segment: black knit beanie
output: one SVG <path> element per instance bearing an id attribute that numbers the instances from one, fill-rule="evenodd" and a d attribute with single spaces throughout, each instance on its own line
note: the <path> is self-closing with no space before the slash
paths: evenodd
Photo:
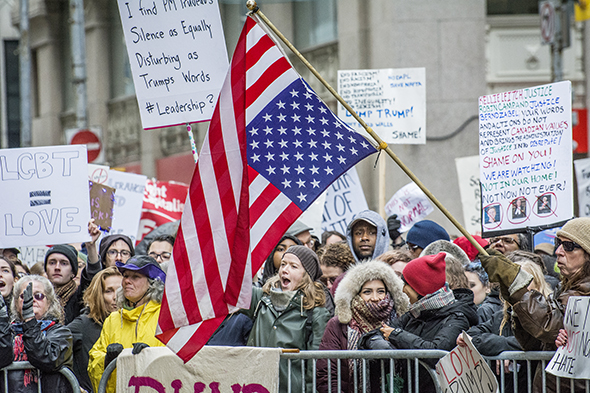
<path id="1" fill-rule="evenodd" d="M 284 254 L 290 253 L 295 255 L 301 262 L 306 271 L 310 276 L 313 281 L 317 281 L 321 277 L 322 273 L 316 253 L 307 247 L 305 246 L 296 245 L 290 247 Z"/>
<path id="2" fill-rule="evenodd" d="M 58 253 L 64 255 L 69 261 L 72 268 L 72 273 L 77 276 L 78 268 L 78 253 L 76 249 L 72 246 L 68 244 L 63 244 L 59 245 L 55 245 L 48 250 L 45 257 L 44 264 L 44 268 L 47 272 L 47 267 L 46 269 L 48 259 L 51 254 Z"/>

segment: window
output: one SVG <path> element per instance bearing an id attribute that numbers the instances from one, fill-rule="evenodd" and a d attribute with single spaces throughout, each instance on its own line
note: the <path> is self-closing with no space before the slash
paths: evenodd
<path id="1" fill-rule="evenodd" d="M 111 98 L 124 97 L 134 95 L 135 91 L 123 32 L 116 0 L 109 0 L 109 12 L 111 23 L 110 35 L 111 49 L 111 84 L 110 88 L 111 92 Z"/>
<path id="2" fill-rule="evenodd" d="M 6 105 L 8 146 L 2 146 L 10 148 L 20 147 L 20 118 L 19 63 L 18 48 L 19 42 L 16 40 L 4 40 L 5 67 Z"/>
<path id="3" fill-rule="evenodd" d="M 512 0 L 487 0 L 487 15 L 502 15 L 525 14 L 538 14 L 538 0 L 520 0 L 516 1 Z"/>

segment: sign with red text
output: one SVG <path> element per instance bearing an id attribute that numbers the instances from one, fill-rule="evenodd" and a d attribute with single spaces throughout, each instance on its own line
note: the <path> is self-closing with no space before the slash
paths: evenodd
<path id="1" fill-rule="evenodd" d="M 397 218 L 402 222 L 399 230 L 400 233 L 408 231 L 415 223 L 425 218 L 428 214 L 432 213 L 434 209 L 430 201 L 424 193 L 416 184 L 412 182 L 403 187 L 395 193 L 385 206 L 385 210 L 387 217 L 397 213 Z"/>
<path id="2" fill-rule="evenodd" d="M 145 190 L 143 194 L 143 205 L 141 215 L 140 227 L 137 241 L 141 241 L 141 239 L 155 228 L 165 223 L 178 220 L 181 218 L 188 191 L 188 185 L 178 182 L 171 181 L 167 182 L 163 181 L 157 181 L 154 179 L 147 179 Z"/>
<path id="3" fill-rule="evenodd" d="M 90 217 L 90 207 L 87 171 L 87 153 L 85 145 L 68 145 L 27 148 L 0 149 L 0 215 L 0 248 L 82 242 L 90 240 L 87 228 Z"/>
<path id="4" fill-rule="evenodd" d="M 400 69 L 338 70 L 338 92 L 355 111 L 385 142 L 395 144 L 426 144 L 426 83 L 425 68 L 406 68 Z M 338 109 L 338 115 L 347 125 L 361 133 L 366 133 L 362 127 L 340 103 Z"/>
<path id="5" fill-rule="evenodd" d="M 353 167 L 339 178 L 327 189 L 326 194 L 325 202 L 323 206 L 322 223 L 321 222 L 322 231 L 337 231 L 343 234 L 346 234 L 347 227 L 357 213 L 368 209 L 368 207 L 362 186 L 355 167 Z"/>
<path id="6" fill-rule="evenodd" d="M 482 233 L 554 224 L 573 217 L 572 129 L 571 82 L 565 81 L 557 83 L 479 97 L 479 135 L 480 179 L 482 191 Z"/>
<path id="7" fill-rule="evenodd" d="M 219 9 L 218 0 L 181 1 L 165 0 L 161 2 L 134 0 L 118 0 L 119 10 L 143 128 L 148 129 L 208 120 L 210 119 L 228 68 L 228 59 Z"/>
<path id="8" fill-rule="evenodd" d="M 436 370 L 437 376 L 442 392 L 465 393 L 496 393 L 498 388 L 497 380 L 487 363 L 471 342 L 470 336 L 463 332 L 463 338 L 467 346 L 457 346 L 448 354 L 439 360 L 436 366 Z"/>
<path id="9" fill-rule="evenodd" d="M 189 361 L 185 363 L 173 352 L 166 347 L 145 348 L 138 355 L 133 355 L 130 349 L 125 349 L 117 359 L 117 381 L 116 391 L 120 393 L 155 392 L 195 392 L 278 393 L 280 348 L 240 347 L 227 347 L 205 346 Z"/>
<path id="10" fill-rule="evenodd" d="M 559 347 L 551 360 L 547 366 L 546 371 L 556 376 L 579 379 L 590 379 L 590 350 L 589 346 L 590 330 L 590 322 L 587 317 L 590 311 L 590 297 L 582 296 L 573 296 L 568 299 L 567 309 L 564 318 L 564 328 L 567 333 L 567 341 L 566 345 Z"/>

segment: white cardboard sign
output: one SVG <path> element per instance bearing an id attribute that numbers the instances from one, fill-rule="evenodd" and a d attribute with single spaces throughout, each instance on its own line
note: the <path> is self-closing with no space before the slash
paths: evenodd
<path id="1" fill-rule="evenodd" d="M 590 335 L 590 322 L 588 319 L 588 314 L 590 310 L 590 297 L 580 296 L 573 296 L 568 299 L 566 311 L 564 318 L 564 328 L 568 334 L 567 344 L 558 348 L 555 354 L 549 363 L 546 368 L 547 372 L 560 377 L 574 378 L 579 379 L 590 379 L 590 351 L 588 343 Z"/>
<path id="2" fill-rule="evenodd" d="M 590 157 L 585 159 L 575 160 L 574 163 L 576 174 L 578 197 L 578 209 L 580 217 L 590 217 Z"/>
<path id="3" fill-rule="evenodd" d="M 479 97 L 480 180 L 482 187 L 482 219 L 483 233 L 553 224 L 573 217 L 572 134 L 571 99 L 571 81 L 562 82 Z"/>
<path id="4" fill-rule="evenodd" d="M 463 157 L 455 159 L 459 183 L 459 188 L 463 212 L 464 222 L 463 226 L 469 233 L 474 234 L 481 235 L 481 194 L 479 176 L 479 156 L 471 156 L 469 157 Z"/>
<path id="5" fill-rule="evenodd" d="M 322 223 L 321 222 L 322 231 L 337 231 L 343 234 L 346 234 L 347 227 L 357 213 L 368 209 L 368 207 L 362 186 L 355 167 L 353 167 L 339 178 L 327 189 L 326 194 L 325 202 L 323 206 Z"/>
<path id="6" fill-rule="evenodd" d="M 423 219 L 429 214 L 435 210 L 430 201 L 424 193 L 416 184 L 412 182 L 403 187 L 395 193 L 385 206 L 385 211 L 388 217 L 395 213 L 401 224 L 399 232 L 406 232 L 417 222 Z"/>
<path id="7" fill-rule="evenodd" d="M 0 248 L 36 245 L 84 242 L 90 240 L 87 228 L 90 212 L 89 192 L 87 170 L 87 154 L 85 145 L 69 145 L 26 148 L 0 149 L 0 225 Z"/>
<path id="8" fill-rule="evenodd" d="M 119 9 L 142 122 L 144 129 L 156 128 L 193 122 L 205 121 L 210 119 L 228 68 L 228 60 L 218 3 L 218 0 L 165 0 L 161 1 L 131 0 L 118 0 Z"/>
<path id="9" fill-rule="evenodd" d="M 426 87 L 425 68 L 406 68 L 404 69 L 347 70 L 338 70 L 338 92 L 355 111 L 385 142 L 395 144 L 424 144 L 426 140 Z M 348 125 L 359 132 L 366 132 L 345 108 L 339 103 L 338 108 L 338 116 Z"/>

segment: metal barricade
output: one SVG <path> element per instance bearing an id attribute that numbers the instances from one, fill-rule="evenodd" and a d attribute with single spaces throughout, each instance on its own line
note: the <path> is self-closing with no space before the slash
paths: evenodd
<path id="1" fill-rule="evenodd" d="M 3 373 L 4 381 L 4 392 L 9 392 L 8 387 L 8 371 L 22 370 L 35 369 L 28 361 L 17 361 L 19 362 L 14 362 L 2 369 Z M 67 367 L 61 367 L 58 371 L 58 373 L 62 374 L 68 381 L 72 387 L 72 391 L 75 393 L 81 393 L 80 385 L 77 379 L 71 370 Z M 37 388 L 38 393 L 42 393 L 41 382 L 42 376 L 42 372 L 39 372 Z"/>

